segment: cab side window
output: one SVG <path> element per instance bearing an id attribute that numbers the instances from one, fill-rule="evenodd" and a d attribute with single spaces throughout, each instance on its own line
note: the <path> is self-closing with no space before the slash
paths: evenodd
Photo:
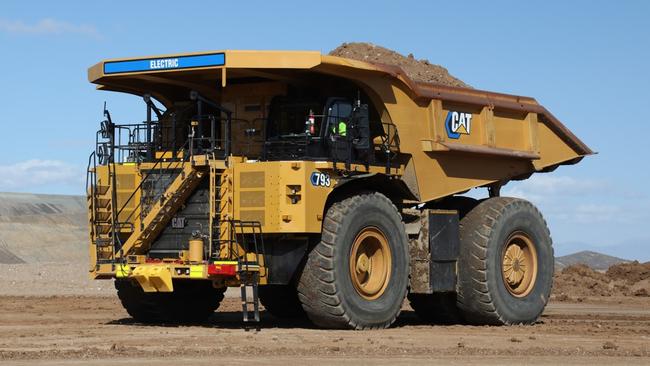
<path id="1" fill-rule="evenodd" d="M 341 99 L 330 101 L 326 109 L 325 113 L 326 127 L 325 132 L 327 136 L 346 136 L 347 132 L 347 126 L 353 109 L 352 105 L 349 101 Z"/>

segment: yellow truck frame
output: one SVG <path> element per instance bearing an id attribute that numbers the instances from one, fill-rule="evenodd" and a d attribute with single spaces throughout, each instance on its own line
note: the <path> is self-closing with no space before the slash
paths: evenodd
<path id="1" fill-rule="evenodd" d="M 549 299 L 553 268 L 551 239 L 541 214 L 528 202 L 499 196 L 500 188 L 511 180 L 522 180 L 537 172 L 551 172 L 560 165 L 574 164 L 593 152 L 533 98 L 414 82 L 397 66 L 373 64 L 307 51 L 223 51 L 105 60 L 89 68 L 89 79 L 99 89 L 143 96 L 148 119 L 134 124 L 114 124 L 107 109 L 89 161 L 87 185 L 90 229 L 91 278 L 114 279 L 122 304 L 139 321 L 203 321 L 216 309 L 227 286 L 241 286 L 244 320 L 259 320 L 258 298 L 271 314 L 283 317 L 306 316 L 318 326 L 361 329 L 389 327 L 396 319 L 405 296 L 423 319 L 456 319 L 481 324 L 534 323 Z M 480 201 L 459 194 L 483 186 L 490 196 Z M 348 128 L 344 133 L 332 127 L 341 123 Z"/>

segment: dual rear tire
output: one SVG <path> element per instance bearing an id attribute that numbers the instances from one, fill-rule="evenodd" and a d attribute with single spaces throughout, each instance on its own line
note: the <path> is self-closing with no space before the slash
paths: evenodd
<path id="1" fill-rule="evenodd" d="M 497 197 L 483 201 L 468 213 L 460 222 L 461 253 L 458 264 L 457 306 L 466 321 L 473 324 L 505 325 L 514 324 L 531 324 L 537 321 L 549 299 L 552 286 L 554 266 L 554 254 L 549 230 L 542 215 L 530 202 L 515 198 Z"/>
<path id="2" fill-rule="evenodd" d="M 457 293 L 409 294 L 411 306 L 421 319 L 438 323 L 463 322 L 479 325 L 533 324 L 539 317 L 547 304 L 551 292 L 554 266 L 554 258 L 551 237 L 545 221 L 539 211 L 529 202 L 517 198 L 497 197 L 481 201 L 460 198 L 449 201 L 451 208 L 460 211 L 460 254 L 457 267 Z"/>

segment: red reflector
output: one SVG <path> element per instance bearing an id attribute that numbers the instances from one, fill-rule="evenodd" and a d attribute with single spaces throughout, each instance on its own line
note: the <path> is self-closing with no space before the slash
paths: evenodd
<path id="1" fill-rule="evenodd" d="M 209 265 L 208 266 L 208 275 L 217 275 L 230 276 L 234 276 L 236 275 L 237 265 L 235 264 L 211 264 Z"/>

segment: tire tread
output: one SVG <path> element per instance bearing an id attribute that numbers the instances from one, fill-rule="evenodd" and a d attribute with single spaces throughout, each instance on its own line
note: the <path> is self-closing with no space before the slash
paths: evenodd
<path id="1" fill-rule="evenodd" d="M 483 202 L 465 216 L 460 223 L 461 241 L 464 245 L 468 244 L 461 252 L 461 262 L 468 263 L 459 272 L 459 287 L 457 295 L 457 304 L 465 319 L 471 323 L 496 325 L 513 324 L 510 320 L 505 318 L 499 311 L 495 305 L 493 296 L 488 285 L 488 276 L 487 257 L 489 240 L 492 234 L 494 224 L 498 222 L 508 209 L 522 208 L 531 210 L 542 219 L 543 225 L 549 238 L 550 233 L 546 222 L 537 208 L 527 201 L 509 197 L 496 197 Z M 464 288 L 466 284 L 471 288 Z M 548 295 L 544 301 L 548 302 Z M 551 245 L 551 254 L 553 250 Z"/>
<path id="2" fill-rule="evenodd" d="M 400 228 L 405 233 L 405 229 L 398 210 L 390 200 L 380 193 L 365 193 L 367 194 L 356 195 L 335 203 L 328 210 L 323 223 L 321 240 L 310 253 L 297 287 L 298 291 L 298 296 L 311 321 L 318 326 L 332 328 L 373 329 L 381 329 L 389 327 L 397 318 L 399 311 L 390 319 L 384 323 L 370 325 L 358 323 L 347 313 L 341 298 L 342 294 L 336 286 L 336 274 L 334 262 L 336 240 L 342 225 L 342 221 L 350 212 L 368 200 L 380 202 L 391 211 L 399 222 Z M 405 287 L 401 298 L 405 299 L 407 290 Z"/>

